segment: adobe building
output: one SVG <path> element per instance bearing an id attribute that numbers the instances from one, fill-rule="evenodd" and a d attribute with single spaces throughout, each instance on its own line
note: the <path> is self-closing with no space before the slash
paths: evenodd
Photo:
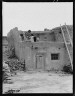
<path id="1" fill-rule="evenodd" d="M 14 48 L 15 52 L 16 57 L 17 56 L 20 61 L 25 62 L 25 66 L 26 70 L 46 70 L 44 71 L 49 70 L 62 70 L 64 65 L 70 65 L 70 61 L 67 50 L 65 46 L 64 40 L 63 37 L 61 30 L 61 28 L 59 27 L 52 29 L 53 30 L 46 29 L 43 31 L 30 31 L 30 29 L 27 33 L 27 31 L 22 31 L 18 30 L 18 28 L 16 27 L 11 30 L 10 31 L 7 36 L 8 38 L 8 46 L 9 46 L 8 48 L 13 50 Z M 72 60 L 73 60 L 73 49 L 70 47 L 69 38 L 68 38 L 65 26 L 62 26 L 62 28 L 66 31 L 64 31 L 66 38 L 66 40 L 69 46 Z M 67 26 L 70 31 L 71 38 L 73 41 L 73 31 L 71 27 Z"/>

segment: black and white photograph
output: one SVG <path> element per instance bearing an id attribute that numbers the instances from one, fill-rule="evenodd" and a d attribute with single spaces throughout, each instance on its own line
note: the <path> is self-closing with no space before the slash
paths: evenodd
<path id="1" fill-rule="evenodd" d="M 2 36 L 2 59 L 3 57 L 2 64 L 2 94 L 15 94 L 24 93 L 22 94 L 29 93 L 73 93 L 73 2 L 2 2 L 2 31 L 3 29 Z"/>

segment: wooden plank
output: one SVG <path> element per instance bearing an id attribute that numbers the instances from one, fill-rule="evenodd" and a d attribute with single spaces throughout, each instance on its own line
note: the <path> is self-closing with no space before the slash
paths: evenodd
<path id="1" fill-rule="evenodd" d="M 69 33 L 69 31 L 66 25 L 66 22 L 65 25 L 69 38 L 72 46 L 73 48 L 73 45 L 71 37 Z"/>

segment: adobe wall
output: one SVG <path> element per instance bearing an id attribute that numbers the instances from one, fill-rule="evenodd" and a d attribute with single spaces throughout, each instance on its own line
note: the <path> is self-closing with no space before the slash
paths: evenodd
<path id="1" fill-rule="evenodd" d="M 8 33 L 9 48 L 13 47 L 14 49 L 15 47 L 15 53 L 19 59 L 20 61 L 24 61 L 25 60 L 26 65 L 26 69 L 28 70 L 32 70 L 36 69 L 36 56 L 37 52 L 41 52 L 40 53 L 42 52 L 46 54 L 46 58 L 45 62 L 46 60 L 45 70 L 52 70 L 53 68 L 57 70 L 62 70 L 62 69 L 64 65 L 68 65 L 70 63 L 67 52 L 65 47 L 62 43 L 58 44 L 60 43 L 51 43 L 47 42 L 49 43 L 45 42 L 41 43 L 37 42 L 39 43 L 36 42 L 32 44 L 33 43 L 27 43 L 26 45 L 25 39 L 23 42 L 20 36 L 20 33 L 24 34 L 23 33 L 22 31 L 18 31 L 18 30 L 19 29 L 15 28 Z M 54 42 L 60 41 L 58 42 L 63 42 L 63 38 L 61 33 L 59 29 L 58 31 L 54 32 L 55 33 L 49 36 L 48 34 L 44 35 L 46 36 L 48 40 L 52 40 L 53 42 L 54 38 L 53 36 L 55 36 L 56 41 Z M 51 53 L 60 53 L 60 59 L 58 60 L 51 60 Z M 42 41 L 44 40 L 44 36 L 42 35 L 40 36 Z M 33 47 L 37 47 L 40 49 L 35 49 L 31 47 L 33 44 Z"/>
<path id="2" fill-rule="evenodd" d="M 19 49 L 20 47 L 19 51 L 20 49 L 19 53 L 20 55 L 19 56 L 20 60 L 24 61 L 25 60 L 26 65 L 26 69 L 29 70 L 35 70 L 36 68 L 36 55 L 38 52 L 41 53 L 45 53 L 46 54 L 45 59 L 45 70 L 54 70 L 52 69 L 57 70 L 62 70 L 63 66 L 66 65 L 70 65 L 70 62 L 68 54 L 63 42 L 62 44 L 60 43 L 61 44 L 57 43 L 52 44 L 54 43 L 50 44 L 46 45 L 48 44 L 44 45 L 42 44 L 38 46 L 38 49 L 33 49 L 30 47 L 28 47 L 33 45 L 28 44 L 30 45 L 28 46 L 24 45 L 25 44 L 20 44 L 20 45 Z M 51 53 L 59 53 L 59 57 L 60 55 L 59 60 L 51 60 Z M 35 44 L 33 46 L 34 47 L 37 45 Z"/>
<path id="3" fill-rule="evenodd" d="M 60 46 L 59 48 L 59 44 L 57 48 L 57 46 L 53 47 L 52 46 L 50 47 L 49 48 L 47 52 L 46 65 L 46 70 L 54 70 L 52 69 L 57 70 L 62 70 L 63 66 L 67 64 L 65 64 L 65 57 L 64 59 L 65 53 L 64 49 L 65 51 L 64 47 L 62 47 Z M 51 53 L 59 53 L 59 60 L 51 60 Z M 66 59 L 67 61 L 67 57 Z M 69 62 L 67 62 L 67 63 L 68 63 Z"/>
<path id="4" fill-rule="evenodd" d="M 15 47 L 15 53 L 19 59 L 20 56 L 20 42 L 21 44 L 20 40 L 21 42 L 20 33 L 24 33 L 22 31 L 18 31 L 18 28 L 15 28 L 11 30 L 10 31 L 7 35 L 8 44 L 9 50 L 12 48 L 14 49 Z M 11 53 L 12 55 L 12 50 L 10 51 Z"/>
<path id="5" fill-rule="evenodd" d="M 40 36 L 40 39 L 38 40 L 43 41 L 54 41 L 54 34 L 52 33 L 47 33 L 43 34 L 40 34 L 39 38 Z"/>
<path id="6" fill-rule="evenodd" d="M 24 50 L 25 51 L 20 51 L 20 55 L 23 60 L 25 60 L 26 65 L 26 69 L 29 70 L 36 70 L 36 55 L 38 52 L 41 53 L 45 53 L 46 54 L 45 59 L 45 70 L 54 70 L 52 69 L 57 70 L 62 70 L 62 69 L 64 65 L 68 65 L 70 62 L 69 61 L 68 54 L 64 52 L 66 52 L 66 51 L 64 47 L 64 45 L 55 45 L 55 43 L 52 47 L 52 45 L 49 47 L 41 48 L 37 50 L 33 49 L 33 50 L 30 48 L 26 46 Z M 51 53 L 59 53 L 60 55 L 59 60 L 51 60 Z"/>

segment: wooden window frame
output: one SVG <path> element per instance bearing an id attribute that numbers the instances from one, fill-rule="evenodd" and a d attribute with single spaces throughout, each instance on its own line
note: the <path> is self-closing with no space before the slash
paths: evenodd
<path id="1" fill-rule="evenodd" d="M 51 60 L 59 60 L 60 58 L 59 57 L 59 53 L 51 53 Z"/>

